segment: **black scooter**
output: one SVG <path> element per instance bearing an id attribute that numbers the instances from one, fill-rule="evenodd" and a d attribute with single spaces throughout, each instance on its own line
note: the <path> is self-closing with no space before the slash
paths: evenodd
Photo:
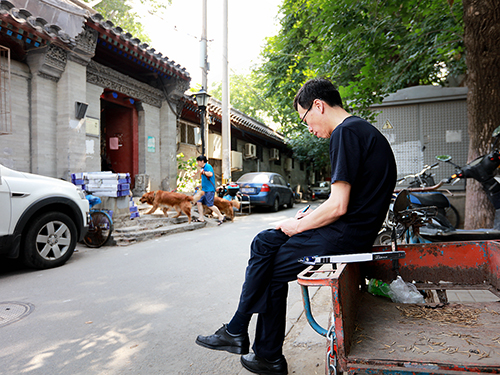
<path id="1" fill-rule="evenodd" d="M 437 215 L 433 218 L 438 224 L 454 230 L 460 224 L 460 217 L 458 211 L 450 202 L 446 196 L 441 191 L 437 190 L 438 186 L 434 181 L 433 175 L 430 171 L 438 167 L 440 162 L 434 164 L 429 166 L 427 165 L 418 173 L 406 176 L 397 181 L 400 184 L 409 179 L 409 185 L 407 189 L 410 201 L 413 208 L 431 207 L 430 206 L 436 207 L 438 211 Z"/>
<path id="2" fill-rule="evenodd" d="M 433 242 L 450 241 L 463 241 L 500 239 L 500 182 L 496 176 L 496 171 L 500 164 L 500 152 L 496 147 L 500 137 L 500 126 L 495 129 L 492 136 L 494 139 L 490 152 L 477 158 L 466 165 L 461 167 L 451 162 L 451 156 L 447 155 L 436 156 L 439 161 L 450 163 L 455 167 L 456 171 L 451 177 L 444 181 L 446 183 L 455 183 L 462 178 L 472 178 L 478 181 L 481 185 L 495 208 L 495 214 L 494 227 L 490 229 L 466 230 L 460 230 L 436 226 L 431 223 L 421 228 L 420 235 L 424 238 Z"/>

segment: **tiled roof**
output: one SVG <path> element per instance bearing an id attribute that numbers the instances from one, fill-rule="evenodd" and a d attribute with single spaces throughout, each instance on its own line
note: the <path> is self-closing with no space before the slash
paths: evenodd
<path id="1" fill-rule="evenodd" d="M 105 20 L 101 14 L 97 13 L 90 16 L 86 23 L 90 26 L 93 26 L 100 31 L 100 38 L 105 39 L 112 39 L 122 46 L 130 50 L 138 50 L 141 54 L 149 59 L 160 72 L 173 71 L 182 78 L 186 79 L 190 79 L 190 75 L 184 67 L 158 52 L 153 48 L 149 48 L 148 43 L 141 43 L 140 39 L 133 37 L 133 35 L 125 31 L 120 27 L 115 25 L 109 20 Z"/>
<path id="2" fill-rule="evenodd" d="M 72 38 L 63 30 L 57 25 L 48 23 L 45 19 L 32 14 L 26 9 L 18 9 L 9 0 L 0 0 L 0 17 L 2 20 L 2 28 L 7 28 L 7 34 L 12 36 L 15 32 L 14 38 L 27 40 L 29 44 L 33 43 L 36 48 L 44 44 L 48 41 L 64 46 L 72 47 L 75 43 L 74 39 Z M 11 24 L 19 25 L 14 29 Z"/>
<path id="3" fill-rule="evenodd" d="M 264 135 L 269 138 L 273 139 L 281 143 L 284 143 L 284 137 L 280 134 L 264 124 L 241 112 L 235 109 L 230 109 L 230 119 L 232 125 L 238 128 L 244 128 L 248 130 Z M 219 117 L 222 117 L 222 108 L 221 104 L 217 99 L 211 98 L 208 106 L 208 110 Z"/>
<path id="4" fill-rule="evenodd" d="M 118 45 L 122 49 L 129 51 L 142 61 L 147 63 L 149 69 L 161 75 L 169 75 L 174 74 L 185 80 L 190 80 L 190 75 L 184 67 L 152 48 L 118 26 L 114 25 L 110 20 L 106 20 L 101 14 L 88 11 L 88 7 L 84 7 L 70 1 L 58 0 L 66 6 L 70 5 L 82 11 L 81 15 L 82 19 L 86 19 L 86 24 L 99 32 L 99 37 L 106 40 L 111 39 L 114 46 Z M 60 25 L 49 23 L 46 19 L 33 14 L 29 10 L 17 8 L 10 0 L 0 0 L 0 19 L 7 21 L 5 25 L 3 21 L 0 27 L 5 28 L 8 35 L 14 34 L 17 39 L 24 39 L 36 47 L 49 43 L 53 43 L 71 49 L 75 46 L 75 39 L 62 29 Z M 66 12 L 61 8 L 60 12 Z"/>
<path id="5" fill-rule="evenodd" d="M 240 129 L 257 133 L 280 143 L 285 144 L 284 136 L 280 134 L 261 122 L 235 109 L 230 109 L 230 122 L 232 126 Z M 222 119 L 222 105 L 220 101 L 214 98 L 211 98 L 207 108 L 209 114 L 219 119 Z M 185 101 L 192 110 L 196 110 L 197 106 L 196 101 L 189 96 L 185 96 Z"/>

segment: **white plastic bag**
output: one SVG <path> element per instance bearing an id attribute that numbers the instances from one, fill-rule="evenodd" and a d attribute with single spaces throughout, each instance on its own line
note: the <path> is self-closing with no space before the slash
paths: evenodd
<path id="1" fill-rule="evenodd" d="M 392 302 L 401 303 L 423 303 L 425 302 L 423 297 L 417 289 L 414 284 L 410 283 L 405 283 L 399 275 L 390 285 L 390 294 Z"/>

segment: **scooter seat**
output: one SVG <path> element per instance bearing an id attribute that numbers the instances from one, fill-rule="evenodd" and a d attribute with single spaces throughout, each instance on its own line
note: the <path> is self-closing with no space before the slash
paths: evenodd
<path id="1" fill-rule="evenodd" d="M 448 200 L 442 193 L 438 192 L 409 192 L 410 202 L 415 205 L 424 206 L 435 206 L 439 208 L 446 208 L 450 206 L 450 204 Z"/>

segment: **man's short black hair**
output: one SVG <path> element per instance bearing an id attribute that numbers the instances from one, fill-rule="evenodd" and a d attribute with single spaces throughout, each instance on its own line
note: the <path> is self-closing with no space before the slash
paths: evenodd
<path id="1" fill-rule="evenodd" d="M 329 80 L 321 78 L 315 78 L 317 79 L 312 79 L 306 82 L 297 93 L 293 104 L 296 111 L 299 105 L 304 109 L 310 108 L 314 100 L 318 99 L 322 100 L 332 107 L 337 106 L 343 108 L 342 100 L 338 91 L 335 87 Z"/>
<path id="2" fill-rule="evenodd" d="M 207 160 L 206 156 L 202 155 L 198 156 L 196 159 L 197 161 L 201 161 L 205 163 L 207 163 L 208 160 Z"/>

